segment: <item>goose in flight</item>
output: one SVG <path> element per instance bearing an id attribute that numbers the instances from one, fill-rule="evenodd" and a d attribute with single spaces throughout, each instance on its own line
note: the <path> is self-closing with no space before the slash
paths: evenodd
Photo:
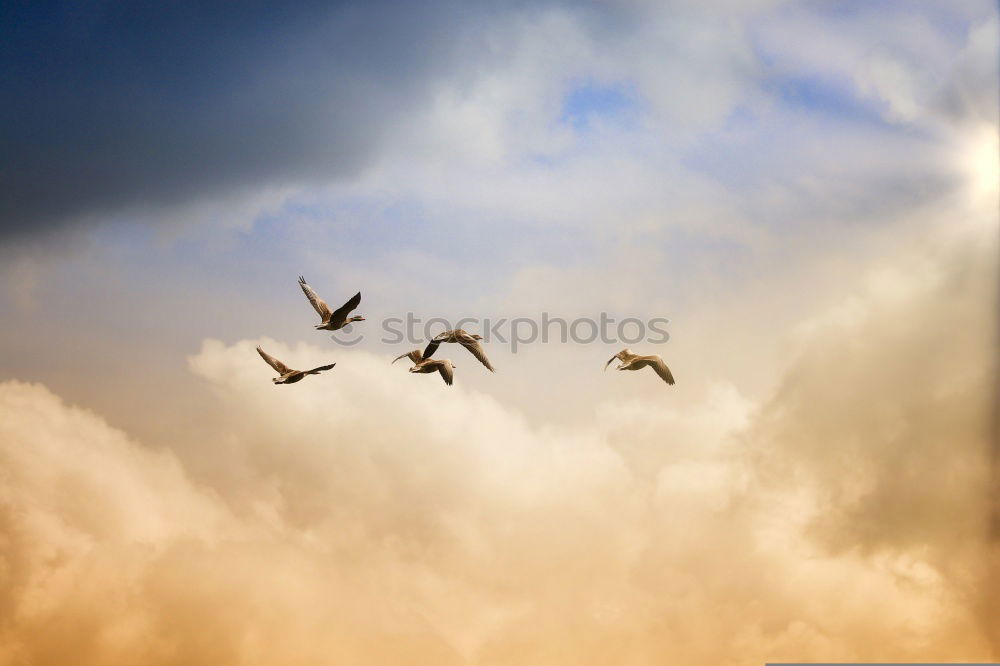
<path id="1" fill-rule="evenodd" d="M 447 385 L 452 386 L 455 367 L 449 359 L 434 359 L 424 358 L 419 349 L 416 349 L 399 356 L 391 362 L 394 363 L 402 358 L 407 357 L 415 364 L 408 371 L 412 373 L 432 373 L 436 371 L 440 373 L 444 381 Z"/>
<path id="2" fill-rule="evenodd" d="M 615 369 L 633 371 L 648 367 L 653 368 L 657 375 L 669 385 L 673 385 L 675 381 L 669 369 L 661 357 L 657 355 L 653 355 L 643 356 L 632 353 L 627 347 L 609 359 L 605 366 L 605 370 L 616 358 L 622 362 Z"/>
<path id="3" fill-rule="evenodd" d="M 280 361 L 263 351 L 261 347 L 257 346 L 257 350 L 260 355 L 275 371 L 279 373 L 279 377 L 272 378 L 273 384 L 291 384 L 299 381 L 307 375 L 319 374 L 320 372 L 331 369 L 336 365 L 335 363 L 304 371 L 291 369 Z"/>
<path id="4" fill-rule="evenodd" d="M 298 282 L 307 298 L 322 319 L 322 323 L 314 327 L 318 330 L 326 330 L 335 331 L 354 321 L 364 321 L 365 317 L 358 315 L 348 317 L 351 311 L 357 308 L 361 301 L 361 292 L 356 294 L 342 306 L 336 310 L 331 311 L 326 302 L 322 300 L 301 275 Z"/>
<path id="5" fill-rule="evenodd" d="M 493 373 L 495 370 L 489 361 L 480 342 L 483 338 L 477 334 L 470 334 L 461 329 L 456 329 L 443 332 L 434 337 L 428 344 L 423 353 L 423 358 L 427 359 L 431 357 L 442 343 L 459 343 L 468 350 L 488 369 Z"/>

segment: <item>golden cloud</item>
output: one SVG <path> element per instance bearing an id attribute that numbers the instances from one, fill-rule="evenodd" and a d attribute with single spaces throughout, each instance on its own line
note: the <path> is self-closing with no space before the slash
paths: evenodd
<path id="1" fill-rule="evenodd" d="M 662 401 L 624 400 L 604 404 L 591 419 L 573 426 L 534 425 L 489 396 L 408 373 L 360 351 L 330 373 L 290 387 L 273 387 L 249 339 L 230 345 L 208 340 L 190 362 L 193 373 L 216 390 L 214 422 L 190 425 L 187 441 L 155 450 L 115 429 L 98 415 L 67 405 L 42 385 L 0 383 L 0 664 L 626 664 L 759 664 L 767 660 L 845 660 L 990 659 L 998 654 L 991 608 L 989 513 L 995 329 L 986 305 L 995 301 L 996 240 L 981 227 L 958 233 L 869 274 L 849 299 L 798 327 L 788 368 L 773 397 L 757 405 L 723 382 L 694 410 L 665 409 Z M 293 365 L 326 362 L 322 349 L 267 341 L 266 348 Z"/>

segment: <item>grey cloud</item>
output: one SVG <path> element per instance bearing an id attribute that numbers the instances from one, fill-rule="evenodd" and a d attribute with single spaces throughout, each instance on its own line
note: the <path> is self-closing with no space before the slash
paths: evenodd
<path id="1" fill-rule="evenodd" d="M 286 6 L 277 2 L 246 5 L 187 3 L 128 4 L 100 2 L 83 6 L 70 3 L 7 3 L 0 21 L 0 94 L 4 100 L 0 108 L 0 234 L 8 236 L 34 232 L 135 206 L 162 206 L 222 193 L 237 193 L 265 184 L 322 180 L 359 172 L 370 160 L 391 126 L 404 121 L 423 102 L 435 79 L 460 60 L 454 57 L 468 9 L 449 3 L 314 3 Z"/>
<path id="2" fill-rule="evenodd" d="M 710 82 L 729 75 L 712 68 L 714 44 L 687 23 L 658 18 L 677 38 L 645 33 L 651 16 L 647 8 L 601 3 L 467 3 L 439 0 L 429 2 L 309 3 L 289 7 L 261 2 L 248 7 L 175 3 L 135 6 L 100 1 L 85 7 L 56 3 L 8 3 L 0 22 L 0 96 L 0 236 L 23 236 L 130 211 L 161 211 L 206 200 L 230 200 L 262 189 L 319 184 L 356 175 L 394 147 L 394 139 L 420 133 L 420 125 L 443 85 L 462 96 L 488 73 L 522 57 L 519 36 L 557 12 L 593 40 L 595 52 L 623 54 L 628 68 L 638 67 L 657 82 L 660 53 L 638 62 L 628 46 L 647 38 L 667 45 L 693 31 L 693 43 L 667 50 L 673 73 L 691 74 L 685 55 L 695 51 L 694 68 L 709 68 L 697 77 Z M 544 49 L 527 57 L 545 61 L 548 41 Z"/>

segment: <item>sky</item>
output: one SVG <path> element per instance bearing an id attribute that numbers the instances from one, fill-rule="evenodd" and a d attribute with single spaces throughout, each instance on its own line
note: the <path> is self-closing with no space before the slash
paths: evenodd
<path id="1" fill-rule="evenodd" d="M 112 3 L 5 2 L 0 18 L 0 546 L 0 664 L 760 664 L 766 661 L 983 661 L 1000 659 L 1000 543 L 997 328 L 1000 187 L 998 9 L 988 1 L 515 2 Z M 486 341 L 495 375 L 449 344 L 438 353 L 456 362 L 454 386 L 389 362 L 425 341 L 385 342 L 384 321 L 404 317 L 538 321 L 542 318 L 667 320 L 665 341 Z M 360 343 L 347 346 L 312 328 L 318 321 L 295 282 L 301 274 L 335 307 L 361 290 Z M 668 387 L 651 372 L 601 371 L 621 347 L 663 356 L 678 382 Z M 337 366 L 293 386 L 273 386 L 256 344 L 294 367 Z"/>

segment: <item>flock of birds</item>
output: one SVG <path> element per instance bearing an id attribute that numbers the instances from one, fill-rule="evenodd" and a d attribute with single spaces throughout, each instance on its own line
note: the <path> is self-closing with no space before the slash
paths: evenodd
<path id="1" fill-rule="evenodd" d="M 423 351 L 415 349 L 395 358 L 392 363 L 407 357 L 413 364 L 408 372 L 424 374 L 438 372 L 448 386 L 453 384 L 455 364 L 449 359 L 432 358 L 442 343 L 457 343 L 470 351 L 472 355 L 490 371 L 495 372 L 481 344 L 482 336 L 468 333 L 460 328 L 443 332 L 431 339 Z M 356 294 L 337 310 L 331 310 L 306 281 L 303 276 L 299 276 L 299 284 L 306 297 L 321 318 L 321 323 L 315 326 L 316 330 L 337 331 L 351 323 L 366 320 L 362 315 L 349 316 L 361 303 L 361 292 Z M 626 347 L 606 362 L 604 370 L 617 358 L 620 362 L 616 369 L 634 371 L 649 367 L 670 386 L 675 383 L 672 373 L 659 355 L 636 355 Z M 333 368 L 337 363 L 316 367 L 310 370 L 294 370 L 267 353 L 258 345 L 257 352 L 280 376 L 271 379 L 274 384 L 290 384 L 298 382 L 308 375 L 314 375 Z"/>

